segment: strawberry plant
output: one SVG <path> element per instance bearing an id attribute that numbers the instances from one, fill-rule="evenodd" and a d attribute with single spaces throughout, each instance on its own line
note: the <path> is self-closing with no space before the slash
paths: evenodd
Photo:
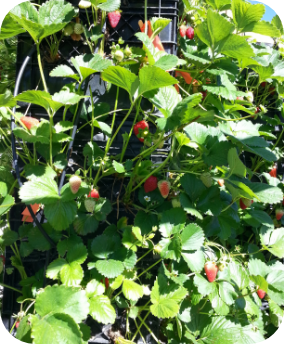
<path id="1" fill-rule="evenodd" d="M 0 95 L 1 132 L 0 197 L 0 215 L 5 226 L 0 245 L 6 249 L 6 257 L 0 257 L 0 268 L 20 277 L 18 285 L 0 284 L 16 293 L 19 306 L 12 331 L 20 341 L 31 343 L 85 343 L 98 334 L 94 332 L 95 323 L 113 326 L 104 328 L 105 333 L 113 343 L 137 343 L 139 338 L 145 342 L 145 330 L 156 343 L 258 343 L 270 337 L 278 329 L 284 314 L 284 279 L 283 266 L 284 250 L 283 171 L 281 165 L 283 157 L 283 58 L 277 46 L 283 40 L 284 30 L 278 15 L 270 23 L 262 20 L 265 8 L 262 4 L 252 5 L 243 0 L 180 2 L 178 56 L 167 54 L 159 35 L 171 22 L 166 18 L 147 18 L 147 1 L 145 1 L 145 21 L 137 23 L 138 31 L 135 36 L 141 47 L 128 45 L 121 39 L 111 47 L 110 52 L 104 54 L 104 44 L 108 35 L 101 32 L 107 17 L 113 28 L 123 19 L 119 0 L 102 0 L 80 1 L 80 12 L 64 0 L 50 0 L 36 7 L 30 2 L 21 3 L 7 15 L 0 34 L 7 38 L 27 31 L 35 43 L 42 88 L 30 89 L 13 96 L 9 90 Z M 43 66 L 42 41 L 55 35 L 84 42 L 88 52 L 60 62 L 48 75 L 54 80 L 71 80 L 58 92 L 50 93 Z M 44 265 L 32 275 L 25 261 L 37 252 L 46 254 Z M 248 32 L 268 35 L 275 40 L 275 46 L 260 45 L 242 34 Z M 97 75 L 106 87 L 109 104 L 101 101 L 99 92 L 95 93 L 92 85 Z M 21 208 L 22 223 L 16 230 L 12 222 L 13 210 Z M 23 104 L 35 105 L 41 110 L 30 116 Z M 11 143 L 14 151 L 13 162 L 7 158 Z M 129 102 L 129 108 L 119 108 L 122 100 Z M 115 94 L 114 107 L 110 107 L 112 94 Z M 87 23 L 82 20 L 82 12 L 86 13 Z M 8 126 L 12 120 L 12 133 Z"/>

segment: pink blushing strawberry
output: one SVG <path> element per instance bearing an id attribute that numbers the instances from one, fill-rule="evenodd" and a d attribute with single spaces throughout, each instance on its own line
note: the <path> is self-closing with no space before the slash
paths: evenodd
<path id="1" fill-rule="evenodd" d="M 181 25 L 180 28 L 180 33 L 181 37 L 185 37 L 187 29 L 187 26 L 183 25 Z"/>
<path id="2" fill-rule="evenodd" d="M 121 18 L 121 13 L 119 11 L 116 11 L 108 13 L 108 17 L 110 24 L 112 28 L 116 28 L 116 27 L 118 24 Z"/>
<path id="3" fill-rule="evenodd" d="M 39 123 L 40 122 L 36 119 L 31 117 L 25 116 L 24 116 L 20 118 L 20 120 L 29 130 L 33 127 L 38 125 Z"/>
<path id="4" fill-rule="evenodd" d="M 164 197 L 162 198 L 167 198 L 169 194 L 171 185 L 169 181 L 163 180 L 164 181 L 159 181 L 158 183 L 158 187 L 162 196 Z"/>
<path id="5" fill-rule="evenodd" d="M 158 181 L 157 177 L 153 176 L 151 176 L 145 181 L 144 185 L 144 189 L 146 193 L 148 193 L 154 191 L 158 186 Z"/>
<path id="6" fill-rule="evenodd" d="M 284 214 L 284 210 L 282 209 L 276 209 L 276 213 L 275 211 L 276 214 L 276 218 L 278 221 L 282 219 L 280 218 L 282 218 Z"/>
<path id="7" fill-rule="evenodd" d="M 211 283 L 215 280 L 218 272 L 218 267 L 215 262 L 210 261 L 205 264 L 204 268 L 208 281 Z"/>
<path id="8" fill-rule="evenodd" d="M 249 200 L 244 198 L 241 198 L 240 201 L 240 206 L 242 210 L 244 210 L 249 207 L 250 207 L 253 202 L 253 200 Z"/>
<path id="9" fill-rule="evenodd" d="M 77 193 L 81 185 L 82 181 L 80 177 L 76 175 L 74 175 L 70 178 L 69 182 L 70 188 L 72 193 L 75 194 Z"/>

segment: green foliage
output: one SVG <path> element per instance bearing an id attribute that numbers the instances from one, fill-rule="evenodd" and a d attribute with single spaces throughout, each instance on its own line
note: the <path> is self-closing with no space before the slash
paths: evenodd
<path id="1" fill-rule="evenodd" d="M 282 126 L 284 87 L 283 50 L 254 43 L 241 34 L 251 32 L 271 36 L 279 46 L 283 41 L 283 26 L 277 15 L 270 23 L 262 21 L 265 8 L 262 4 L 252 5 L 242 0 L 208 0 L 195 3 L 187 0 L 180 2 L 180 26 L 184 20 L 196 31 L 193 39 L 179 36 L 177 57 L 162 51 L 157 35 L 171 22 L 164 18 L 150 18 L 153 36 L 140 32 L 134 34 L 141 43 L 140 47 L 125 46 L 121 40 L 112 46 L 110 56 L 104 54 L 104 39 L 98 44 L 107 13 L 119 10 L 121 0 L 91 0 L 92 8 L 89 12 L 90 25 L 84 26 L 82 35 L 63 38 L 65 25 L 71 28 L 82 14 L 64 0 L 49 0 L 36 7 L 30 2 L 21 3 L 7 15 L 2 26 L 0 38 L 6 39 L 27 31 L 38 45 L 39 70 L 42 82 L 36 90 L 26 90 L 15 97 L 7 90 L 0 95 L 0 225 L 4 230 L 0 240 L 0 270 L 20 276 L 18 301 L 25 312 L 17 315 L 21 321 L 15 338 L 28 343 L 87 343 L 93 334 L 85 322 L 88 316 L 105 325 L 116 323 L 117 307 L 139 327 L 131 339 L 127 323 L 125 338 L 115 338 L 118 343 L 135 343 L 144 326 L 149 331 L 149 315 L 164 320 L 163 334 L 169 344 L 188 343 L 258 343 L 270 337 L 282 323 L 284 302 L 284 277 L 282 260 L 284 256 L 284 218 L 275 217 L 283 208 L 282 158 L 283 134 L 276 130 Z M 80 39 L 77 56 L 70 55 L 70 64 L 59 64 L 50 72 L 49 77 L 73 81 L 51 96 L 45 84 L 46 75 L 41 67 L 49 62 L 43 51 L 54 48 L 53 43 L 65 50 L 70 39 Z M 35 223 L 24 224 L 17 230 L 11 230 L 15 212 L 35 204 L 39 204 L 42 228 L 56 246 L 57 251 Z M 14 178 L 10 144 L 10 121 L 13 107 L 18 104 L 13 132 L 17 141 L 16 148 L 23 184 L 20 188 Z M 50 252 L 48 265 L 31 276 L 24 259 L 35 251 Z M 215 262 L 217 271 L 215 281 L 208 281 L 207 261 Z M 14 254 L 6 267 L 1 252 L 10 245 Z M 257 293 L 260 288 L 265 292 L 269 310 L 261 310 L 262 302 Z M 38 107 L 27 112 L 23 103 Z M 23 113 L 31 124 L 23 126 Z M 71 152 L 72 134 L 76 134 L 75 143 Z M 97 90 L 93 87 L 97 78 L 101 80 Z M 59 181 L 65 168 L 63 186 Z M 224 10 L 232 10 L 232 18 L 226 14 Z M 30 113 L 36 115 L 38 122 L 29 117 Z M 106 100 L 101 101 L 101 89 Z M 272 169 L 278 161 L 278 170 Z M 79 124 L 74 126 L 78 114 Z"/>

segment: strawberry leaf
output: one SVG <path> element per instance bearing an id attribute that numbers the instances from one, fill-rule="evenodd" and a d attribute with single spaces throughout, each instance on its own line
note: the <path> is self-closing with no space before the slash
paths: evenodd
<path id="1" fill-rule="evenodd" d="M 47 315 L 51 313 L 57 313 L 61 312 L 66 314 L 70 316 L 77 322 L 79 322 L 86 318 L 89 311 L 89 307 L 88 300 L 86 296 L 85 292 L 77 288 L 68 287 L 63 285 L 55 285 L 46 287 L 43 292 L 38 294 L 36 300 L 35 307 L 36 311 L 41 317 L 45 317 Z"/>
<path id="2" fill-rule="evenodd" d="M 124 266 L 122 262 L 110 259 L 108 260 L 101 260 L 97 261 L 95 265 L 98 271 L 104 276 L 110 278 L 114 278 L 118 276 L 123 272 L 124 268 Z"/>
<path id="3" fill-rule="evenodd" d="M 110 300 L 107 296 L 103 295 L 98 295 L 100 296 L 95 296 L 90 299 L 90 315 L 97 321 L 104 324 L 112 324 L 115 322 L 116 314 L 115 310 L 111 304 Z"/>
<path id="4" fill-rule="evenodd" d="M 123 283 L 122 290 L 123 293 L 127 300 L 136 301 L 142 297 L 143 297 L 143 287 L 140 285 L 131 280 L 129 280 L 125 279 Z"/>

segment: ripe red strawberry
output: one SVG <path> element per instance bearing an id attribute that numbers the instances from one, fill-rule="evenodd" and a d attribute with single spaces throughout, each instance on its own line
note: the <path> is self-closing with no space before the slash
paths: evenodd
<path id="1" fill-rule="evenodd" d="M 224 186 L 225 182 L 224 179 L 220 179 L 219 178 L 218 183 L 221 187 Z"/>
<path id="2" fill-rule="evenodd" d="M 20 120 L 29 130 L 33 127 L 38 125 L 39 123 L 40 122 L 36 119 L 31 117 L 25 116 L 24 116 L 20 118 Z"/>
<path id="3" fill-rule="evenodd" d="M 208 281 L 211 283 L 215 280 L 218 272 L 218 267 L 215 262 L 209 261 L 210 262 L 206 262 L 204 268 Z"/>
<path id="4" fill-rule="evenodd" d="M 92 198 L 99 199 L 100 197 L 98 190 L 94 189 L 89 193 L 88 197 L 90 198 L 91 197 Z"/>
<path id="5" fill-rule="evenodd" d="M 81 185 L 81 183 L 82 181 L 80 177 L 76 175 L 75 175 L 71 177 L 69 181 L 70 188 L 72 193 L 75 194 L 77 193 Z"/>
<path id="6" fill-rule="evenodd" d="M 256 114 L 261 112 L 261 109 L 258 107 L 257 106 L 255 113 Z"/>
<path id="7" fill-rule="evenodd" d="M 187 26 L 183 25 L 181 25 L 180 28 L 180 33 L 181 37 L 185 37 L 187 29 Z"/>
<path id="8" fill-rule="evenodd" d="M 17 321 L 15 325 L 16 329 L 19 327 L 20 323 L 20 321 Z"/>
<path id="9" fill-rule="evenodd" d="M 278 221 L 281 220 L 281 219 L 284 214 L 284 210 L 279 208 L 278 209 L 277 208 L 275 212 L 276 214 L 276 218 Z"/>
<path id="10" fill-rule="evenodd" d="M 267 83 L 268 82 L 262 82 L 260 86 L 262 87 L 266 87 Z"/>
<path id="11" fill-rule="evenodd" d="M 186 37 L 191 40 L 194 39 L 194 29 L 191 27 L 189 27 L 186 32 Z"/>
<path id="12" fill-rule="evenodd" d="M 109 287 L 109 280 L 106 276 L 105 278 L 105 282 L 104 282 L 106 289 L 106 291 Z M 103 283 L 103 279 L 99 281 L 101 282 L 102 283 Z"/>
<path id="13" fill-rule="evenodd" d="M 165 180 L 161 181 L 158 182 L 158 187 L 162 196 L 164 197 L 162 198 L 166 198 L 168 197 L 171 185 L 171 183 L 169 181 Z"/>
<path id="14" fill-rule="evenodd" d="M 201 91 L 202 95 L 202 101 L 204 101 L 207 96 L 207 91 Z"/>
<path id="15" fill-rule="evenodd" d="M 146 181 L 144 184 L 144 189 L 146 193 L 148 193 L 155 190 L 158 186 L 158 181 L 157 177 L 153 176 L 150 176 Z"/>
<path id="16" fill-rule="evenodd" d="M 108 17 L 111 27 L 114 28 L 118 25 L 119 22 L 121 17 L 121 13 L 118 11 L 114 11 L 116 12 L 112 12 L 108 13 Z"/>
<path id="17" fill-rule="evenodd" d="M 144 120 L 141 121 L 135 124 L 134 129 L 134 133 L 137 137 L 139 134 L 139 129 L 141 129 L 141 130 L 146 132 L 143 132 L 147 134 L 148 129 L 149 131 L 149 126 L 147 122 Z M 140 137 L 140 139 L 138 136 L 138 138 L 140 142 L 144 142 L 144 137 Z"/>
<path id="18" fill-rule="evenodd" d="M 266 292 L 260 289 L 259 290 L 258 288 L 257 293 L 260 299 L 263 299 L 266 294 Z"/>
<path id="19" fill-rule="evenodd" d="M 5 260 L 6 262 L 5 257 L 4 255 L 0 255 L 0 259 L 2 259 L 3 263 L 4 266 L 5 264 Z"/>
<path id="20" fill-rule="evenodd" d="M 249 200 L 244 198 L 241 198 L 240 201 L 240 205 L 241 209 L 245 210 L 246 208 L 250 207 L 253 202 L 253 200 Z"/>
<path id="21" fill-rule="evenodd" d="M 271 177 L 277 178 L 277 165 L 275 164 L 269 173 Z"/>

